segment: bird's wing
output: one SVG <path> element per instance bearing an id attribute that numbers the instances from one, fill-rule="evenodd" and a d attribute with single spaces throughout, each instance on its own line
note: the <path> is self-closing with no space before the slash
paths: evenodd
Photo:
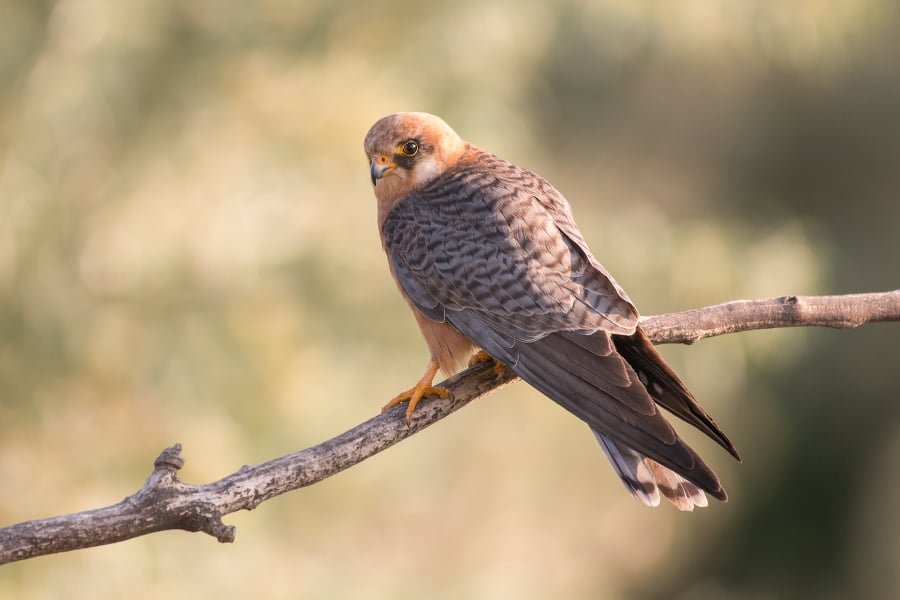
<path id="1" fill-rule="evenodd" d="M 691 393 L 662 358 L 640 326 L 631 336 L 614 336 L 613 341 L 617 351 L 635 371 L 655 402 L 664 407 L 673 414 L 702 431 L 718 443 L 740 462 L 741 458 L 736 448 L 714 421 L 699 404 Z"/>
<path id="2" fill-rule="evenodd" d="M 630 335 L 638 324 L 638 313 L 624 292 L 593 258 L 565 205 L 560 209 L 546 199 L 560 195 L 539 176 L 486 153 L 486 159 L 447 173 L 396 205 L 383 224 L 385 247 L 403 289 L 421 311 L 434 320 L 443 321 L 445 311 L 475 310 L 492 327 L 518 341 L 534 341 L 553 331 L 570 330 L 588 333 L 600 330 Z"/>
<path id="3" fill-rule="evenodd" d="M 385 220 L 383 230 L 386 250 L 400 285 L 419 310 L 434 321 L 446 321 L 541 392 L 583 420 L 598 434 L 648 457 L 673 470 L 720 499 L 725 495 L 716 477 L 695 452 L 683 443 L 659 411 L 639 376 L 617 350 L 610 334 L 631 335 L 637 330 L 638 314 L 625 294 L 591 255 L 563 199 L 544 179 L 486 153 L 471 164 L 451 170 L 421 190 L 398 203 Z"/>

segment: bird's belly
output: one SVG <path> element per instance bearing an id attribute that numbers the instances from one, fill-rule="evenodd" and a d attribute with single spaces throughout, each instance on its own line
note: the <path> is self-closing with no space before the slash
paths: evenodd
<path id="1" fill-rule="evenodd" d="M 451 375 L 466 366 L 468 360 L 478 348 L 475 344 L 447 322 L 437 322 L 428 318 L 417 309 L 411 305 L 417 322 L 431 354 L 445 375 Z"/>

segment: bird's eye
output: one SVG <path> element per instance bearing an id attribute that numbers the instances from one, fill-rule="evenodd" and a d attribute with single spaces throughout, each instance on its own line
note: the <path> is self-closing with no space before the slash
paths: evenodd
<path id="1" fill-rule="evenodd" d="M 410 140 L 403 143 L 399 148 L 401 153 L 406 156 L 413 156 L 417 154 L 419 150 L 419 145 L 415 140 Z"/>

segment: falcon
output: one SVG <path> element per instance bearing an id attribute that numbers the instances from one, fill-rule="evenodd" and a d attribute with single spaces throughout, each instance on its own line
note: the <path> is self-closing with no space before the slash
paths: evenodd
<path id="1" fill-rule="evenodd" d="M 364 144 L 377 203 L 377 223 L 390 270 L 413 313 L 431 354 L 425 373 L 413 388 L 395 397 L 383 410 L 408 400 L 406 415 L 410 419 L 417 403 L 426 393 L 447 397 L 448 390 L 431 386 L 438 369 L 449 375 L 461 369 L 479 349 L 587 424 L 630 493 L 651 507 L 659 504 L 661 494 L 683 511 L 707 505 L 706 493 L 723 502 L 728 498 L 715 472 L 682 440 L 660 411 L 660 406 L 703 432 L 740 461 L 734 446 L 661 357 L 639 325 L 639 314 L 627 295 L 591 253 L 564 197 L 545 179 L 462 140 L 441 118 L 425 113 L 397 113 L 380 118 L 369 130 Z"/>

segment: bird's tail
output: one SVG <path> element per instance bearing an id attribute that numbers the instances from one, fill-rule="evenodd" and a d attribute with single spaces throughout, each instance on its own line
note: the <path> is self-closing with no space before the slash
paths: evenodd
<path id="1" fill-rule="evenodd" d="M 695 507 L 707 507 L 708 501 L 702 489 L 670 469 L 632 449 L 618 444 L 610 438 L 593 430 L 592 431 L 622 481 L 633 496 L 652 507 L 657 506 L 660 500 L 660 492 L 681 511 L 692 511 Z"/>
<path id="2" fill-rule="evenodd" d="M 691 393 L 667 364 L 653 345 L 642 328 L 638 327 L 633 335 L 627 336 L 616 335 L 612 336 L 616 349 L 635 371 L 648 392 L 656 403 L 662 406 L 681 419 L 697 428 L 719 444 L 740 462 L 741 458 L 733 444 L 715 422 L 697 402 Z"/>

